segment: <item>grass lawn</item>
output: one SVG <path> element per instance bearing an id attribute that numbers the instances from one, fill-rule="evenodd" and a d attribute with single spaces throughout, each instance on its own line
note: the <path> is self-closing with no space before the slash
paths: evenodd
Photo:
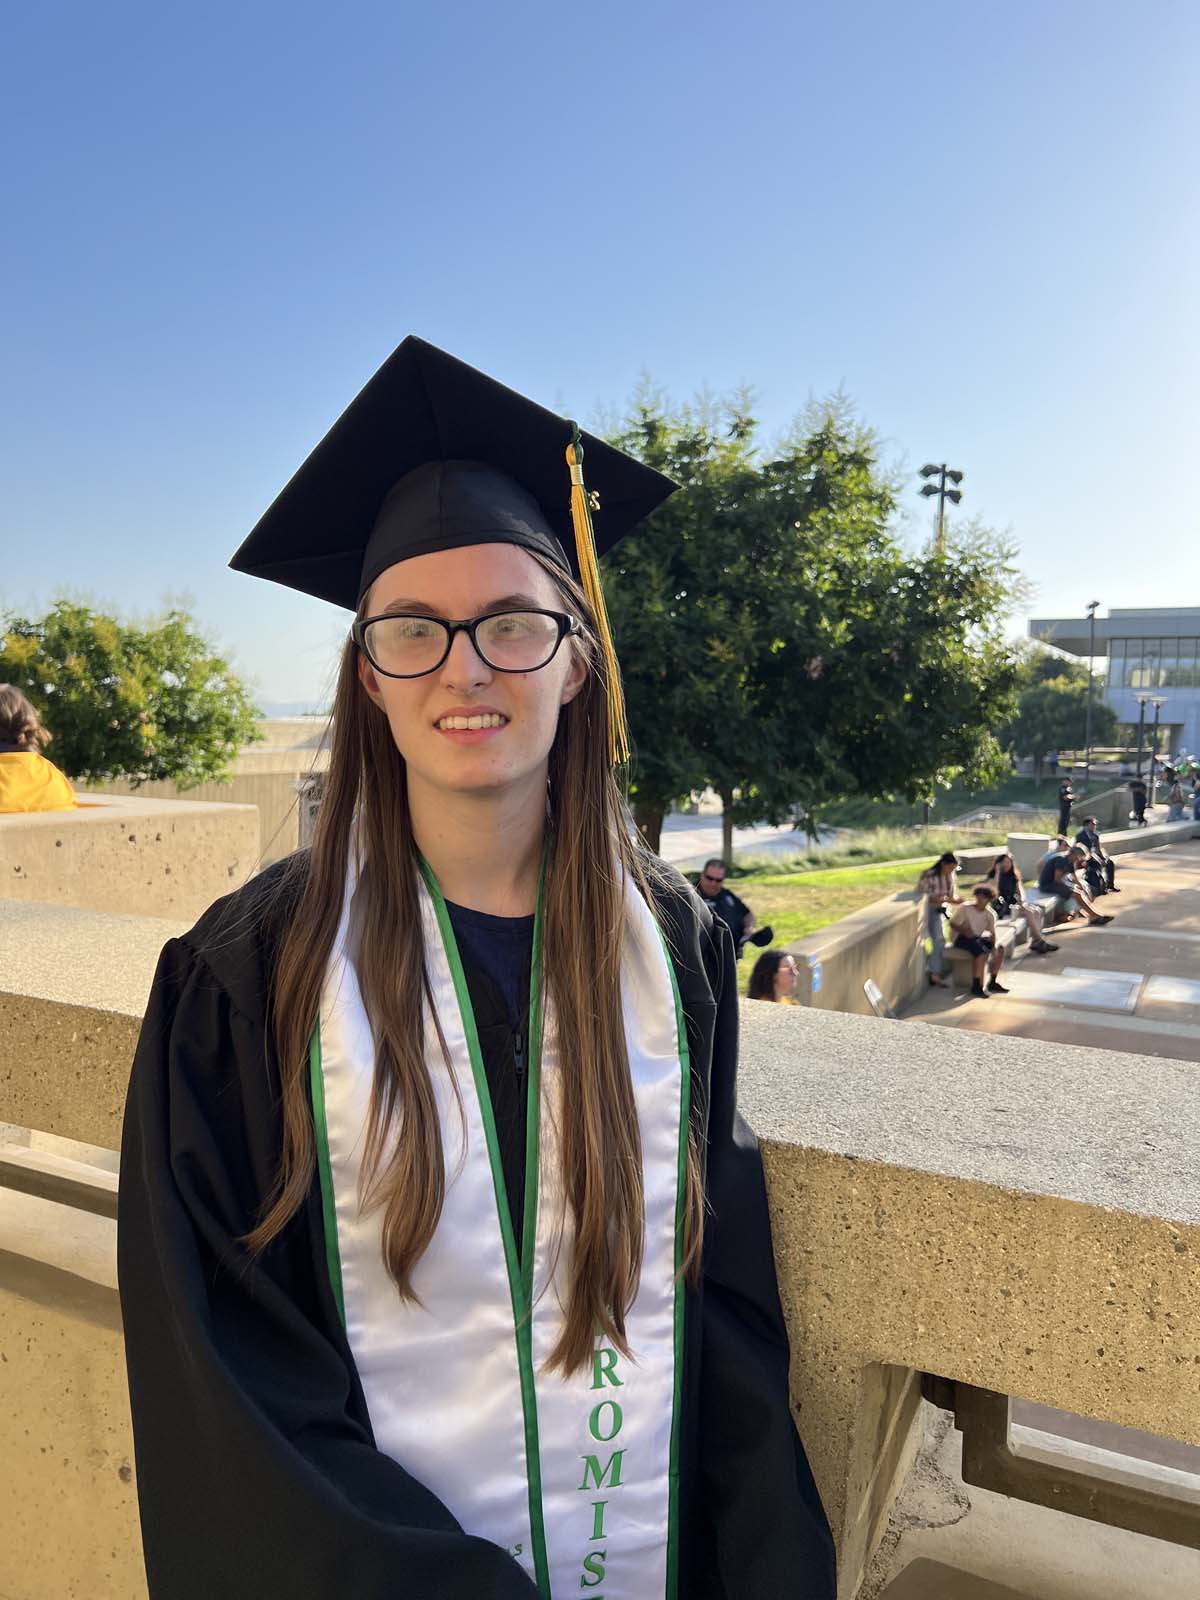
<path id="1" fill-rule="evenodd" d="M 995 788 L 974 793 L 966 792 L 956 784 L 946 791 L 939 791 L 930 812 L 930 826 L 941 826 L 947 819 L 986 806 L 1001 808 L 1014 802 L 1022 802 L 1053 811 L 1056 805 L 1057 780 L 1051 780 L 1047 772 L 1039 786 L 1032 778 L 1013 775 Z M 922 806 L 859 797 L 821 809 L 818 820 L 831 826 L 854 827 L 899 827 L 919 824 L 922 819 Z M 1093 793 L 1112 787 L 1113 779 L 1097 779 L 1092 786 Z M 1082 793 L 1081 777 L 1076 788 Z"/>
<path id="2" fill-rule="evenodd" d="M 922 863 L 891 863 L 784 874 L 762 871 L 731 880 L 731 887 L 755 912 L 759 926 L 772 925 L 773 931 L 772 949 L 784 946 L 813 932 L 878 899 L 902 890 L 914 890 Z M 750 945 L 739 964 L 739 992 L 745 995 L 753 965 L 761 951 Z"/>

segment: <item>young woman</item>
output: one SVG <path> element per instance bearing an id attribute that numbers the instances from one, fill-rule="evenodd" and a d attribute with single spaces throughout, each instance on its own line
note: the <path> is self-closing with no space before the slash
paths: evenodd
<path id="1" fill-rule="evenodd" d="M 1030 930 L 1032 952 L 1040 955 L 1052 953 L 1060 947 L 1047 941 L 1044 936 L 1044 914 L 1041 908 L 1029 906 L 1025 900 L 1022 876 L 1011 853 L 1005 852 L 995 858 L 987 883 L 992 893 L 992 907 L 998 918 L 1006 918 L 1016 913 L 1023 917 Z"/>
<path id="2" fill-rule="evenodd" d="M 75 809 L 76 801 L 71 784 L 61 771 L 42 754 L 43 747 L 50 742 L 51 734 L 42 724 L 36 710 L 24 693 L 12 685 L 0 684 L 0 813 L 29 813 Z"/>
<path id="3" fill-rule="evenodd" d="M 569 425 L 416 339 L 386 362 L 255 529 L 232 564 L 353 608 L 334 706 L 332 759 L 314 845 L 217 904 L 162 956 L 132 1076 L 122 1155 L 119 1259 L 146 1565 L 153 1599 L 555 1600 L 592 1592 L 606 1600 L 833 1600 L 831 1537 L 788 1409 L 788 1362 L 759 1156 L 735 1109 L 736 969 L 729 933 L 679 878 L 630 838 L 611 765 L 622 753 L 620 691 L 599 592 L 578 437 Z M 612 544 L 672 489 L 659 475 L 585 437 L 603 545 Z"/>
<path id="4" fill-rule="evenodd" d="M 798 973 L 794 957 L 784 951 L 767 951 L 759 957 L 752 971 L 748 988 L 748 998 L 764 1000 L 794 1005 L 794 994 L 798 980 Z"/>
<path id="5" fill-rule="evenodd" d="M 947 851 L 919 876 L 917 887 L 918 893 L 926 895 L 926 927 L 931 947 L 928 981 L 932 986 L 949 987 L 949 980 L 946 976 L 945 941 L 945 906 L 958 906 L 963 903 L 957 892 L 957 873 L 962 865 L 953 851 Z"/>

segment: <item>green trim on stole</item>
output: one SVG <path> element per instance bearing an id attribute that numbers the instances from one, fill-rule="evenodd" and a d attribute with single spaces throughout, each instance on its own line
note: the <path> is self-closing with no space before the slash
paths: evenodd
<path id="1" fill-rule="evenodd" d="M 535 916 L 531 978 L 529 1055 L 527 1090 L 527 1139 L 522 1256 L 518 1255 L 505 1184 L 491 1099 L 466 978 L 444 898 L 428 863 L 418 855 L 418 863 L 433 905 L 459 1003 L 486 1140 L 510 1286 L 522 1400 L 528 1476 L 528 1497 L 536 1581 L 543 1595 L 549 1600 L 550 1592 L 543 1515 L 536 1395 L 532 1356 L 532 1278 L 537 1209 L 540 1089 L 541 945 L 543 867 Z M 534 1016 L 538 1022 L 535 1046 Z"/>
<path id="2" fill-rule="evenodd" d="M 331 1285 L 343 1327 L 346 1323 L 333 1178 L 330 1160 L 326 1119 L 323 1069 L 320 1041 L 320 1023 L 319 1018 L 312 1032 L 309 1051 L 311 1095 L 314 1118 L 314 1128 L 321 1190 L 327 1264 Z"/>
<path id="3" fill-rule="evenodd" d="M 678 1585 L 680 1453 L 683 1361 L 684 1357 L 685 1287 L 681 1274 L 685 1215 L 688 1144 L 690 1121 L 690 1054 L 681 998 L 673 962 L 660 928 L 659 932 L 675 1005 L 677 1048 L 680 1065 L 680 1099 L 678 1172 L 676 1198 L 674 1320 L 674 1388 L 669 1463 L 668 1543 L 666 1573 L 666 1600 L 676 1600 Z"/>

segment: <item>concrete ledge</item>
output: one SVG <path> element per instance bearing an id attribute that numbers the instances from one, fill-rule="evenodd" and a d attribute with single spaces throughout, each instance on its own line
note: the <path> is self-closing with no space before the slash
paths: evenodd
<path id="1" fill-rule="evenodd" d="M 843 1597 L 851 1597 L 880 1527 L 861 1491 L 871 1471 L 862 1444 L 875 1435 L 865 1418 L 880 1406 L 879 1367 L 925 1371 L 1200 1445 L 1200 1187 L 1193 1162 L 1200 1123 L 1192 1064 L 965 1031 L 950 1040 L 937 1028 L 745 1002 L 740 1105 L 763 1144 L 781 1289 L 793 1344 L 793 1405 L 841 1549 Z"/>
<path id="2" fill-rule="evenodd" d="M 81 794 L 76 812 L 0 815 L 0 892 L 7 898 L 94 910 L 194 919 L 211 903 L 252 876 L 259 855 L 259 821 L 256 807 Z"/>
<path id="3" fill-rule="evenodd" d="M 900 893 L 872 903 L 786 948 L 797 958 L 799 978 L 795 997 L 798 1003 L 816 1009 L 872 1015 L 872 1009 L 864 994 L 863 983 L 873 978 L 894 1010 L 900 1008 L 922 988 L 924 967 L 924 895 Z"/>
<path id="4" fill-rule="evenodd" d="M 123 916 L 0 900 L 0 1039 L 20 1042 L 20 1049 L 0 1051 L 0 1123 L 11 1123 L 113 1149 L 117 1148 L 130 1066 L 158 954 L 166 940 L 187 930 L 189 921 Z"/>
<path id="5" fill-rule="evenodd" d="M 1162 845 L 1200 837 L 1200 824 L 1192 820 L 1174 823 L 1151 824 L 1146 827 L 1102 833 L 1102 845 L 1110 855 L 1117 856 L 1129 852 L 1156 848 Z M 1008 835 L 1007 846 L 1024 878 L 1030 880 L 1036 872 L 1037 864 L 1046 853 L 1053 839 L 1045 835 L 1012 833 Z M 1079 827 L 1073 824 L 1070 835 L 1072 840 Z"/>

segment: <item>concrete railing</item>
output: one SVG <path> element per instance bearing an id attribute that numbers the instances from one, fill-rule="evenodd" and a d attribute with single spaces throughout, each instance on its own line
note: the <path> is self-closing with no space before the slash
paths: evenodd
<path id="1" fill-rule="evenodd" d="M 242 884 L 256 869 L 259 851 L 259 816 L 254 807 L 80 793 L 78 810 L 0 816 L 0 894 L 9 899 L 103 911 L 120 908 L 123 912 L 194 919 L 217 898 Z"/>
<path id="2" fill-rule="evenodd" d="M 873 1014 L 863 989 L 867 979 L 875 981 L 891 1008 L 899 1010 L 912 999 L 925 982 L 924 919 L 925 896 L 914 893 L 901 893 L 871 903 L 787 947 L 796 960 L 798 971 L 796 1002 L 818 1010 Z"/>
<path id="3" fill-rule="evenodd" d="M 924 1372 L 1199 1444 L 1200 1192 L 1193 1170 L 1200 1114 L 1191 1073 L 1173 1061 L 967 1032 L 744 1002 L 740 1104 L 763 1143 L 781 1288 L 793 1341 L 793 1405 L 840 1546 L 843 1600 L 853 1595 L 915 1448 L 920 1374 Z M 5 1351 L 6 1432 L 0 1474 L 7 1538 L 0 1542 L 0 1593 L 46 1600 L 77 1592 L 95 1600 L 130 1600 L 144 1594 L 115 1284 L 111 1181 L 127 1071 L 157 950 L 178 923 L 0 903 L 0 1034 L 23 1044 L 0 1059 L 0 1120 L 31 1152 L 8 1159 L 19 1193 L 0 1189 L 0 1341 Z M 95 1211 L 54 1206 L 35 1189 L 71 1167 L 70 1137 L 97 1146 L 73 1164 L 75 1186 L 97 1191 Z"/>

